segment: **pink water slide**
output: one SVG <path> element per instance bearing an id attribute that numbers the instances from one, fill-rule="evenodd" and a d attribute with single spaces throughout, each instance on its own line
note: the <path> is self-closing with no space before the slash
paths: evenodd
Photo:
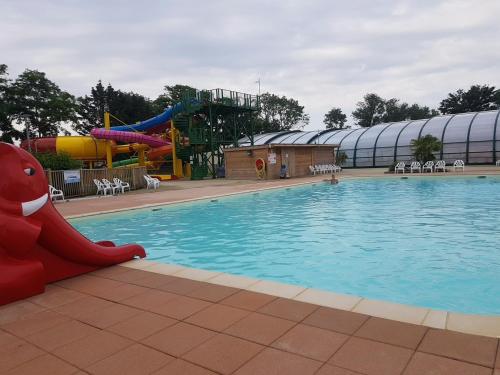
<path id="1" fill-rule="evenodd" d="M 94 128 L 91 132 L 92 136 L 99 139 L 113 140 L 126 143 L 136 143 L 145 144 L 153 148 L 164 146 L 171 143 L 160 138 L 150 136 L 135 132 L 118 131 L 112 130 L 107 130 L 100 128 Z"/>

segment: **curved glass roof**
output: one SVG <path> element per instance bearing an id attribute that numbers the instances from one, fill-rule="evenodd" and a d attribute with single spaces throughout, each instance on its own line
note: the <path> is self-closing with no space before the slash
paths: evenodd
<path id="1" fill-rule="evenodd" d="M 463 159 L 467 164 L 479 163 L 494 163 L 500 159 L 500 110 L 439 116 L 428 119 L 379 124 L 369 128 L 314 131 L 290 131 L 254 135 L 254 145 L 261 145 L 273 143 L 284 144 L 332 144 L 339 145 L 341 151 L 345 152 L 348 157 L 345 167 L 364 167 L 387 166 L 396 161 L 409 161 L 413 159 L 411 148 L 411 141 L 430 134 L 442 141 L 442 149 L 436 153 L 436 158 L 445 160 L 450 163 L 457 159 Z M 241 146 L 250 146 L 249 138 L 244 138 L 239 142 Z"/>

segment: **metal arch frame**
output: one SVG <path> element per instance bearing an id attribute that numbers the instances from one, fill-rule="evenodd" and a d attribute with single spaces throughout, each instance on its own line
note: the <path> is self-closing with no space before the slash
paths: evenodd
<path id="1" fill-rule="evenodd" d="M 356 168 L 357 149 L 358 144 L 361 137 L 367 132 L 374 127 L 372 125 L 371 127 L 367 127 L 367 129 L 359 135 L 354 146 L 353 161 L 353 167 Z M 385 131 L 385 128 L 384 129 Z"/>
<path id="2" fill-rule="evenodd" d="M 280 144 L 285 140 L 292 136 L 292 135 L 296 134 L 302 131 L 295 131 L 291 132 L 283 134 L 282 135 L 286 137 L 280 141 Z M 275 137 L 274 140 L 276 139 Z"/>
<path id="3" fill-rule="evenodd" d="M 325 140 L 323 143 L 324 144 L 335 135 L 342 131 L 342 130 L 346 130 L 345 129 L 339 130 L 341 129 L 337 130 L 336 130 L 326 139 Z"/>
<path id="4" fill-rule="evenodd" d="M 437 117 L 444 117 L 442 116 L 435 116 L 430 118 L 423 124 L 423 125 L 421 129 L 420 130 L 418 137 L 418 139 L 420 139 L 423 131 L 426 126 L 430 121 L 431 120 Z"/>
<path id="5" fill-rule="evenodd" d="M 372 165 L 372 167 L 375 167 L 377 145 L 379 138 L 383 132 L 395 123 L 388 123 L 386 127 L 379 133 L 375 140 L 373 148 Z"/>
<path id="6" fill-rule="evenodd" d="M 496 142 L 497 128 L 499 123 L 500 111 L 499 109 L 498 112 L 496 116 L 494 127 L 493 138 L 493 163 L 497 164 L 496 163 L 497 160 L 496 155 Z"/>
<path id="7" fill-rule="evenodd" d="M 356 129 L 355 129 L 350 132 L 342 138 L 338 144 L 338 151 L 340 151 L 340 148 L 343 141 L 350 135 L 356 131 L 360 129 L 360 128 Z M 353 167 L 354 165 L 354 160 L 353 162 Z M 329 139 L 332 137 L 327 138 Z M 364 133 L 365 132 L 361 133 L 364 134 Z M 326 140 L 325 141 L 326 143 Z"/>
<path id="8" fill-rule="evenodd" d="M 274 140 L 279 137 L 287 134 L 288 133 L 296 133 L 301 131 L 299 130 L 290 130 L 283 133 L 278 134 L 274 136 L 273 136 L 267 140 L 267 141 L 263 143 L 263 145 L 267 145 L 271 143 Z"/>
<path id="9" fill-rule="evenodd" d="M 307 131 L 303 132 L 303 134 L 295 139 L 292 143 L 292 144 L 296 144 L 297 141 L 306 135 L 310 133 L 314 133 L 314 131 Z M 317 134 L 313 135 L 313 137 L 317 136 L 315 135 Z"/>
<path id="10" fill-rule="evenodd" d="M 409 120 L 402 128 L 398 134 L 395 140 L 393 162 L 396 162 L 397 157 L 398 145 L 399 139 L 402 132 L 411 124 L 419 120 Z"/>
<path id="11" fill-rule="evenodd" d="M 311 144 L 313 140 L 315 140 L 317 138 L 319 139 L 320 136 L 327 133 L 332 132 L 335 134 L 342 129 L 327 129 L 319 132 L 309 140 L 307 144 Z"/>
<path id="12" fill-rule="evenodd" d="M 456 117 L 456 114 L 453 114 L 446 123 L 443 129 L 441 138 L 441 142 L 440 159 L 444 158 L 443 157 L 444 149 L 444 139 L 446 130 L 448 126 L 454 117 Z M 475 117 L 474 115 L 473 120 Z"/>
<path id="13" fill-rule="evenodd" d="M 466 164 L 469 164 L 469 155 L 470 145 L 469 147 L 470 139 L 470 135 L 473 123 L 476 117 L 478 116 L 479 112 L 476 112 L 472 118 L 470 122 L 467 134 L 466 153 Z"/>

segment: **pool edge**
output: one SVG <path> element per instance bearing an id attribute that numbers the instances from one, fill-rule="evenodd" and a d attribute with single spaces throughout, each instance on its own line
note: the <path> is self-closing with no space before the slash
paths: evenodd
<path id="1" fill-rule="evenodd" d="M 440 310 L 365 298 L 358 296 L 343 294 L 312 288 L 308 288 L 299 286 L 226 273 L 188 267 L 167 263 L 159 263 L 144 259 L 137 259 L 118 265 L 133 269 L 139 269 L 143 271 L 167 275 L 255 292 L 331 308 L 407 323 L 433 328 L 442 329 L 463 333 L 496 338 L 500 338 L 500 316 L 472 314 L 466 314 L 449 311 Z"/>

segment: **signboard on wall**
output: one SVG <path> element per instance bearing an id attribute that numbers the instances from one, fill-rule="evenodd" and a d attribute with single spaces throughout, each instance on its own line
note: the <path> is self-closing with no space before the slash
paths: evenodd
<path id="1" fill-rule="evenodd" d="M 80 183 L 81 176 L 80 175 L 80 170 L 65 170 L 64 173 L 64 182 L 65 184 Z"/>
<path id="2" fill-rule="evenodd" d="M 268 164 L 276 164 L 277 158 L 276 153 L 274 152 L 272 152 L 268 154 Z"/>

